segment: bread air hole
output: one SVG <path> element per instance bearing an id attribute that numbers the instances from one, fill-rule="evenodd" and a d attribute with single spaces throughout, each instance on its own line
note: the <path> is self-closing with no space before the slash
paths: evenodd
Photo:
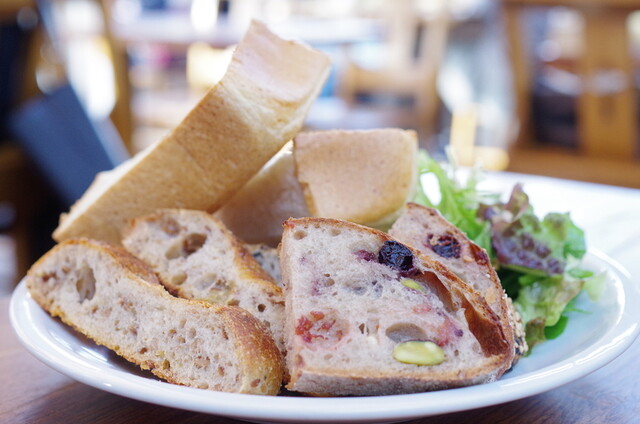
<path id="1" fill-rule="evenodd" d="M 168 235 L 173 236 L 177 235 L 180 231 L 180 226 L 174 219 L 170 218 L 167 217 L 160 222 L 160 224 L 162 231 L 166 233 Z"/>
<path id="2" fill-rule="evenodd" d="M 187 278 L 187 274 L 185 273 L 179 273 L 177 274 L 176 274 L 171 277 L 171 281 L 172 285 L 177 286 L 181 285 L 185 282 Z"/>
<path id="3" fill-rule="evenodd" d="M 173 260 L 179 258 L 186 258 L 201 249 L 206 242 L 207 238 L 206 234 L 194 233 L 190 233 L 183 238 L 172 245 L 165 253 L 165 257 L 169 260 Z"/>
<path id="4" fill-rule="evenodd" d="M 198 356 L 195 360 L 194 363 L 195 367 L 200 369 L 207 368 L 210 364 L 210 359 L 207 357 Z"/>
<path id="5" fill-rule="evenodd" d="M 76 282 L 76 289 L 79 295 L 79 301 L 83 302 L 86 300 L 90 300 L 94 297 L 96 288 L 95 289 L 96 282 L 95 277 L 91 268 L 86 265 L 84 265 L 79 268 L 77 272 L 78 276 L 78 280 Z"/>
<path id="6" fill-rule="evenodd" d="M 295 231 L 293 236 L 295 240 L 299 240 L 304 239 L 307 235 L 307 233 L 306 232 L 302 230 L 297 230 L 299 231 Z"/>
<path id="7" fill-rule="evenodd" d="M 400 323 L 396 323 L 386 329 L 385 335 L 394 342 L 399 343 L 406 341 L 413 340 L 425 340 L 427 336 L 424 330 L 416 325 L 411 323 L 402 322 Z"/>
<path id="8" fill-rule="evenodd" d="M 206 273 L 195 283 L 195 287 L 201 291 L 223 291 L 228 289 L 227 281 L 220 278 L 217 274 L 213 273 Z"/>

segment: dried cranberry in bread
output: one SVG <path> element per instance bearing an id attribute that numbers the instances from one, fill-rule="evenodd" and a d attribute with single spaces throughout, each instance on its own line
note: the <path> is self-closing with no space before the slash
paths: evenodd
<path id="1" fill-rule="evenodd" d="M 66 241 L 56 246 L 33 265 L 26 276 L 26 283 L 31 295 L 47 312 L 83 334 L 128 360 L 172 383 L 220 391 L 260 394 L 278 394 L 284 372 L 281 355 L 266 328 L 256 319 L 241 308 L 217 305 L 177 298 L 169 294 L 158 282 L 157 278 L 147 265 L 121 248 L 84 239 Z"/>
<path id="2" fill-rule="evenodd" d="M 228 200 L 288 141 L 301 129 L 308 110 L 318 94 L 329 72 L 330 62 L 328 56 L 301 43 L 282 39 L 269 31 L 264 24 L 254 21 L 234 51 L 233 57 L 222 80 L 211 89 L 175 129 L 164 138 L 111 171 L 100 174 L 89 188 L 67 214 L 61 216 L 60 224 L 52 236 L 58 241 L 79 237 L 98 239 L 116 244 L 120 242 L 121 232 L 129 220 L 161 208 L 185 208 L 215 211 Z"/>
<path id="3" fill-rule="evenodd" d="M 272 332 L 277 344 L 284 350 L 282 328 L 283 324 L 284 302 L 282 291 L 271 277 L 258 263 L 242 242 L 235 237 L 219 220 L 206 212 L 193 210 L 164 209 L 134 220 L 126 231 L 122 242 L 126 249 L 150 265 L 159 276 L 163 285 L 171 292 L 181 297 L 241 307 L 260 319 Z"/>
<path id="4" fill-rule="evenodd" d="M 394 240 L 385 233 L 345 221 L 319 218 L 303 218 L 286 220 L 280 251 L 282 272 L 286 298 L 285 334 L 287 346 L 287 367 L 291 377 L 287 389 L 326 395 L 379 395 L 414 392 L 463 386 L 496 380 L 509 368 L 514 353 L 497 317 L 481 297 L 441 264 Z"/>
<path id="5" fill-rule="evenodd" d="M 492 309 L 502 321 L 507 336 L 514 339 L 515 360 L 524 355 L 528 351 L 522 322 L 511 301 L 507 296 L 485 250 L 474 243 L 462 232 L 442 216 L 437 209 L 429 208 L 413 203 L 408 203 L 404 211 L 389 231 L 390 235 L 400 241 L 412 246 L 433 259 L 440 261 L 459 277 L 482 295 Z"/>

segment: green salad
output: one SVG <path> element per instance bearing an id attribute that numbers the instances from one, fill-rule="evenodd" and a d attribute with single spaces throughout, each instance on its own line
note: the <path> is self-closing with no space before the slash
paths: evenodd
<path id="1" fill-rule="evenodd" d="M 521 184 L 516 184 L 507 201 L 501 201 L 500 193 L 482 192 L 478 188 L 480 174 L 476 169 L 471 172 L 464 182 L 460 181 L 452 164 L 441 165 L 422 149 L 419 154 L 419 185 L 414 202 L 437 209 L 472 240 L 487 251 L 505 290 L 513 301 L 525 325 L 526 339 L 530 348 L 543 341 L 557 337 L 564 331 L 571 312 L 587 313 L 574 307 L 573 300 L 584 289 L 595 302 L 604 288 L 605 274 L 596 274 L 580 267 L 580 262 L 586 252 L 585 234 L 571 219 L 569 213 L 550 213 L 543 217 L 537 217 Z M 439 196 L 427 196 L 420 182 L 420 177 L 431 174 L 437 182 Z"/>

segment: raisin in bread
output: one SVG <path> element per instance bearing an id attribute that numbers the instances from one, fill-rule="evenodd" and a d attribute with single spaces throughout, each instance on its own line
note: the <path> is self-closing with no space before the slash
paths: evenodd
<path id="1" fill-rule="evenodd" d="M 312 216 L 342 219 L 383 229 L 388 228 L 400 212 L 406 201 L 413 197 L 417 179 L 417 136 L 414 131 L 391 128 L 367 130 L 338 130 L 303 132 L 294 137 L 294 154 L 297 176 L 303 190 L 306 203 Z"/>
<path id="2" fill-rule="evenodd" d="M 499 316 L 508 335 L 514 338 L 515 361 L 524 355 L 527 350 L 524 330 L 520 316 L 507 296 L 485 250 L 473 242 L 461 231 L 443 217 L 437 209 L 429 208 L 413 203 L 408 203 L 404 211 L 389 231 L 390 235 L 400 241 L 412 246 L 433 259 L 440 261 L 464 281 L 471 286 L 481 294 L 495 313 Z"/>
<path id="3" fill-rule="evenodd" d="M 159 208 L 187 208 L 214 211 L 228 200 L 275 154 L 300 130 L 309 107 L 318 94 L 328 74 L 330 64 L 328 56 L 301 43 L 281 39 L 268 30 L 264 24 L 254 21 L 235 50 L 230 64 L 222 80 L 212 88 L 169 135 L 113 170 L 100 175 L 67 214 L 62 215 L 60 222 L 52 237 L 57 241 L 78 237 L 87 237 L 119 244 L 122 230 L 130 219 L 152 212 Z"/>
<path id="4" fill-rule="evenodd" d="M 285 221 L 280 257 L 286 298 L 285 334 L 287 346 L 287 367 L 291 377 L 287 389 L 326 395 L 381 395 L 441 389 L 492 381 L 498 378 L 509 368 L 513 355 L 513 349 L 498 318 L 478 293 L 472 290 L 443 265 L 394 240 L 385 233 L 345 221 L 319 218 L 302 218 Z"/>
<path id="5" fill-rule="evenodd" d="M 157 278 L 148 266 L 121 248 L 85 239 L 65 241 L 56 246 L 33 265 L 26 276 L 26 284 L 33 299 L 52 315 L 91 339 L 163 379 L 176 384 L 220 391 L 261 394 L 278 394 L 281 385 L 283 368 L 281 356 L 268 331 L 260 322 L 241 308 L 216 305 L 173 297 L 158 282 Z"/>
<path id="6" fill-rule="evenodd" d="M 207 212 L 192 210 L 164 209 L 134 220 L 126 230 L 122 242 L 126 249 L 150 265 L 159 276 L 162 283 L 173 294 L 182 297 L 241 307 L 260 319 L 272 332 L 277 344 L 283 349 L 282 335 L 284 300 L 282 292 L 270 275 L 263 270 L 243 244 L 217 219 Z"/>

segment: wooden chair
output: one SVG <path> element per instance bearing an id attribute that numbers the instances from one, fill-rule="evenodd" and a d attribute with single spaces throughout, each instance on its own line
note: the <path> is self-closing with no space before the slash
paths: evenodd
<path id="1" fill-rule="evenodd" d="M 520 124 L 520 132 L 513 155 L 514 163 L 523 165 L 513 170 L 536 172 L 535 168 L 525 162 L 537 161 L 550 168 L 555 160 L 558 168 L 551 171 L 554 175 L 625 185 L 640 186 L 640 166 L 637 161 L 639 152 L 638 137 L 638 102 L 634 78 L 634 65 L 631 53 L 627 22 L 630 13 L 640 8 L 640 0 L 501 0 L 513 75 L 517 114 Z M 584 47 L 577 60 L 577 73 L 581 81 L 581 89 L 577 101 L 578 151 L 565 156 L 563 161 L 557 154 L 547 162 L 538 149 L 530 150 L 535 144 L 532 139 L 531 122 L 532 71 L 531 54 L 527 37 L 523 32 L 523 15 L 530 7 L 548 7 L 565 6 L 578 11 L 584 20 L 583 43 Z"/>
<path id="2" fill-rule="evenodd" d="M 117 39 L 112 31 L 112 21 L 111 12 L 113 0 L 90 0 L 95 6 L 100 24 L 99 29 L 93 29 L 89 32 L 73 32 L 72 25 L 60 18 L 64 15 L 55 11 L 63 10 L 65 6 L 74 4 L 69 0 L 43 0 L 37 2 L 48 37 L 55 55 L 62 65 L 66 77 L 70 75 L 68 66 L 67 57 L 69 44 L 79 39 L 89 42 L 98 50 L 105 52 L 112 70 L 115 90 L 115 99 L 109 118 L 117 130 L 122 142 L 130 153 L 135 153 L 132 145 L 133 121 L 131 109 L 131 94 L 126 46 Z"/>
<path id="3" fill-rule="evenodd" d="M 436 89 L 437 74 L 445 52 L 448 38 L 450 19 L 446 6 L 442 2 L 439 9 L 428 16 L 420 15 L 413 0 L 402 0 L 394 2 L 385 2 L 381 14 L 387 28 L 386 38 L 382 44 L 384 64 L 378 68 L 370 69 L 358 64 L 349 57 L 342 71 L 338 85 L 338 92 L 341 98 L 345 99 L 351 110 L 358 106 L 358 95 L 389 96 L 400 98 L 413 98 L 414 108 L 411 112 L 411 122 L 423 139 L 435 132 L 439 101 Z"/>

